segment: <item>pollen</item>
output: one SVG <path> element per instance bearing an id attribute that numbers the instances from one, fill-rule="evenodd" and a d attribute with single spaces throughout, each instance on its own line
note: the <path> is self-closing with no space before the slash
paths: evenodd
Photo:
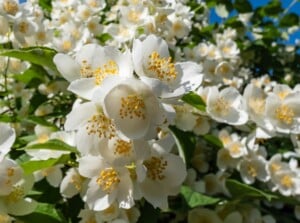
<path id="1" fill-rule="evenodd" d="M 10 223 L 11 221 L 10 217 L 9 216 L 4 214 L 0 214 L 0 223 Z"/>
<path id="2" fill-rule="evenodd" d="M 288 91 L 282 91 L 277 94 L 280 99 L 282 100 L 286 98 L 286 96 L 287 96 L 291 93 Z"/>
<path id="3" fill-rule="evenodd" d="M 116 136 L 116 128 L 114 124 L 111 119 L 107 118 L 105 115 L 101 114 L 96 114 L 98 115 L 93 115 L 91 119 L 89 119 L 87 124 L 86 129 L 89 135 L 93 134 L 97 134 L 99 138 L 106 138 L 110 139 Z"/>
<path id="4" fill-rule="evenodd" d="M 255 177 L 257 176 L 257 171 L 250 163 L 247 167 L 247 171 L 250 176 Z"/>
<path id="5" fill-rule="evenodd" d="M 37 32 L 37 34 L 36 35 L 38 40 L 41 41 L 45 41 L 46 39 L 46 33 L 42 31 L 41 32 Z"/>
<path id="6" fill-rule="evenodd" d="M 24 187 L 18 186 L 14 186 L 12 192 L 6 197 L 6 201 L 9 203 L 15 203 L 22 199 L 23 198 L 25 194 L 23 188 Z"/>
<path id="7" fill-rule="evenodd" d="M 105 78 L 106 77 L 110 75 L 117 75 L 119 73 L 119 69 L 117 63 L 115 61 L 111 60 L 109 60 L 109 61 L 102 66 L 103 67 L 98 67 L 98 68 L 94 70 L 94 75 L 96 79 L 96 84 L 99 85 L 100 85 Z"/>
<path id="8" fill-rule="evenodd" d="M 286 105 L 282 105 L 277 108 L 276 107 L 275 114 L 276 118 L 280 121 L 288 125 L 292 124 L 295 114 L 293 110 L 293 109 Z"/>
<path id="9" fill-rule="evenodd" d="M 141 13 L 134 10 L 131 10 L 128 14 L 127 16 L 129 21 L 133 23 L 137 23 L 139 21 Z"/>
<path id="10" fill-rule="evenodd" d="M 229 149 L 232 154 L 236 154 L 236 155 L 240 153 L 241 152 L 241 148 L 239 144 L 238 143 L 234 143 L 230 148 L 231 149 Z"/>
<path id="11" fill-rule="evenodd" d="M 9 14 L 14 15 L 19 11 L 19 7 L 17 3 L 18 2 L 16 2 L 12 0 L 4 0 L 3 3 L 3 7 L 4 11 L 5 11 Z"/>
<path id="12" fill-rule="evenodd" d="M 117 171 L 113 168 L 108 168 L 106 169 L 101 171 L 99 175 L 99 176 L 96 181 L 97 183 L 103 191 L 107 193 L 111 193 L 116 187 L 120 182 L 120 179 Z"/>
<path id="13" fill-rule="evenodd" d="M 83 179 L 85 179 L 78 174 L 75 174 L 77 175 L 73 175 L 71 178 L 71 181 L 69 181 L 73 184 L 77 191 L 81 191 L 82 187 Z"/>
<path id="14" fill-rule="evenodd" d="M 23 33 L 27 33 L 29 28 L 29 27 L 28 23 L 23 21 L 24 22 L 20 22 L 18 25 L 18 28 L 19 32 Z"/>
<path id="15" fill-rule="evenodd" d="M 147 169 L 147 177 L 148 177 L 153 180 L 161 180 L 165 179 L 165 175 L 163 173 L 165 170 L 168 164 L 168 162 L 162 158 L 160 157 L 158 157 L 152 156 L 149 160 L 145 160 L 144 163 Z"/>
<path id="16" fill-rule="evenodd" d="M 280 180 L 281 185 L 287 188 L 291 188 L 293 185 L 293 181 L 291 177 L 292 176 L 286 175 L 284 175 Z"/>
<path id="17" fill-rule="evenodd" d="M 254 114 L 258 114 L 262 115 L 265 111 L 265 99 L 263 98 L 250 98 L 249 102 L 248 103 L 249 107 L 256 113 Z"/>
<path id="18" fill-rule="evenodd" d="M 130 95 L 126 96 L 128 97 L 122 97 L 121 100 L 121 107 L 119 111 L 119 114 L 122 119 L 127 118 L 133 119 L 134 117 L 136 118 L 145 119 L 146 117 L 146 113 L 145 108 L 146 110 L 145 104 L 142 97 L 138 95 L 134 94 Z"/>
<path id="19" fill-rule="evenodd" d="M 7 167 L 6 173 L 7 171 L 7 176 L 10 177 L 14 176 L 15 172 L 15 169 L 12 167 L 8 168 Z"/>
<path id="20" fill-rule="evenodd" d="M 70 50 L 72 46 L 72 45 L 71 41 L 67 40 L 65 41 L 63 41 L 62 46 L 63 50 L 66 51 Z"/>
<path id="21" fill-rule="evenodd" d="M 219 97 L 214 103 L 213 106 L 213 110 L 218 114 L 222 116 L 224 116 L 228 114 L 229 112 L 230 105 L 229 105 L 228 101 L 226 101 L 223 97 Z"/>
<path id="22" fill-rule="evenodd" d="M 129 142 L 122 140 L 117 140 L 115 144 L 113 145 L 115 145 L 115 149 L 114 154 L 117 155 L 121 155 L 126 156 L 130 155 L 132 146 L 132 142 L 131 141 Z"/>
<path id="23" fill-rule="evenodd" d="M 171 62 L 171 57 L 163 58 L 162 59 L 158 52 L 154 51 L 149 55 L 148 70 L 150 70 L 156 77 L 157 78 L 162 81 L 167 81 L 167 82 L 176 80 L 177 74 L 175 67 L 175 64 Z"/>

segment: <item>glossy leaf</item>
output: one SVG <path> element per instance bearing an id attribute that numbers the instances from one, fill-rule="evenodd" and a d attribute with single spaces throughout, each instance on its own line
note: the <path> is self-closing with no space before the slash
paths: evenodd
<path id="1" fill-rule="evenodd" d="M 78 152 L 75 147 L 71 146 L 60 140 L 56 139 L 51 139 L 44 143 L 40 143 L 27 146 L 25 149 L 38 149 L 36 150 L 43 149 L 47 149 L 52 150 L 63 151 L 76 152 L 74 153 Z"/>
<path id="2" fill-rule="evenodd" d="M 182 186 L 180 192 L 189 206 L 189 207 L 193 208 L 199 206 L 201 206 L 212 205 L 217 203 L 221 200 L 218 198 L 216 198 L 205 195 L 202 194 L 194 191 L 189 187 L 187 186 Z"/>
<path id="3" fill-rule="evenodd" d="M 202 98 L 197 94 L 193 92 L 190 92 L 186 94 L 180 99 L 188 104 L 196 108 L 201 111 L 206 111 L 206 105 Z"/>

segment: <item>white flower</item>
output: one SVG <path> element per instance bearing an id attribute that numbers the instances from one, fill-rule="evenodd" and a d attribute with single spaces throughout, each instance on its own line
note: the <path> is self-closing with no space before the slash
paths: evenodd
<path id="1" fill-rule="evenodd" d="M 82 193 L 86 191 L 84 189 L 86 182 L 85 178 L 81 176 L 76 168 L 70 168 L 66 173 L 65 177 L 62 180 L 60 186 L 60 192 L 62 195 L 63 196 L 67 198 L 70 198 L 79 193 Z"/>
<path id="2" fill-rule="evenodd" d="M 114 75 L 118 75 L 124 77 L 130 77 L 134 74 L 132 72 L 131 57 L 129 51 L 122 53 L 115 48 L 107 46 L 103 47 L 95 44 L 87 44 L 80 49 L 76 54 L 74 59 L 70 56 L 63 54 L 56 54 L 53 60 L 61 74 L 71 83 L 68 89 L 82 97 L 87 99 L 91 99 L 94 91 L 96 87 L 101 86 L 103 80 L 108 76 Z"/>
<path id="3" fill-rule="evenodd" d="M 13 190 L 13 185 L 20 181 L 23 175 L 23 171 L 21 167 L 14 161 L 10 159 L 6 158 L 2 158 L 0 161 L 0 196 L 7 195 Z"/>
<path id="4" fill-rule="evenodd" d="M 113 120 L 118 130 L 122 131 L 122 134 L 131 139 L 137 139 L 145 137 L 148 138 L 153 138 L 156 133 L 157 127 L 162 124 L 166 117 L 165 116 L 164 111 L 160 103 L 151 88 L 149 87 L 140 80 L 131 78 L 125 79 L 116 78 L 112 77 L 108 77 L 104 83 L 102 88 L 95 93 L 95 100 L 99 100 L 103 105 L 103 109 L 106 115 Z"/>
<path id="5" fill-rule="evenodd" d="M 275 190 L 279 190 L 279 192 L 285 196 L 298 195 L 300 194 L 300 183 L 299 174 L 294 171 L 288 169 L 284 169 L 277 172 L 275 174 L 272 178 L 272 182 L 276 185 L 271 189 Z"/>
<path id="6" fill-rule="evenodd" d="M 167 199 L 169 195 L 175 195 L 179 192 L 180 186 L 183 182 L 187 174 L 184 162 L 180 157 L 170 153 L 166 153 L 163 149 L 157 145 L 155 148 L 151 148 L 149 154 L 144 153 L 144 158 L 138 161 L 136 165 L 137 182 L 137 186 L 141 193 L 144 198 L 155 207 L 158 207 L 165 210 L 168 206 L 168 199 Z"/>
<path id="7" fill-rule="evenodd" d="M 254 183 L 254 182 L 256 178 L 260 180 L 261 181 L 266 182 L 269 178 L 269 176 L 266 170 L 266 160 L 261 156 L 255 156 L 253 155 L 252 157 L 248 157 L 240 161 L 239 166 L 238 164 L 238 169 L 240 172 L 242 178 L 245 183 L 250 184 Z"/>
<path id="8" fill-rule="evenodd" d="M 79 104 L 74 104 L 72 111 L 68 114 L 66 120 L 65 125 L 65 129 L 68 131 L 77 130 L 75 139 L 77 148 L 79 152 L 83 155 L 91 154 L 92 155 L 100 155 L 100 148 L 106 148 L 107 141 L 112 138 L 117 136 L 119 134 L 113 121 L 104 114 L 100 105 L 92 101 Z"/>
<path id="9" fill-rule="evenodd" d="M 0 162 L 6 154 L 8 154 L 9 151 L 15 140 L 16 136 L 14 129 L 9 126 L 8 124 L 0 123 L 1 134 L 0 135 Z"/>
<path id="10" fill-rule="evenodd" d="M 167 86 L 168 86 L 171 92 L 173 97 L 181 95 L 189 91 L 195 90 L 202 82 L 203 76 L 202 71 L 202 67 L 196 63 L 190 62 L 174 63 L 170 57 L 167 43 L 162 39 L 153 35 L 149 35 L 145 40 L 141 41 L 137 39 L 133 43 L 133 47 L 132 52 L 134 68 L 136 72 L 139 76 L 157 79 Z"/>
<path id="11" fill-rule="evenodd" d="M 219 92 L 218 87 L 211 87 L 207 96 L 207 113 L 215 120 L 221 122 L 227 123 L 233 125 L 240 125 L 245 124 L 248 120 L 248 114 L 245 112 L 242 97 L 236 89 L 231 87 L 225 88 Z"/>
<path id="12" fill-rule="evenodd" d="M 265 92 L 260 88 L 257 87 L 253 84 L 248 84 L 244 91 L 244 95 L 243 96 L 245 101 L 245 105 L 250 119 L 263 128 L 270 130 L 272 129 L 271 123 L 270 122 L 267 116 L 266 109 L 266 100 L 267 96 Z"/>
<path id="13" fill-rule="evenodd" d="M 43 180 L 41 179 L 46 178 L 47 182 L 52 186 L 54 187 L 58 187 L 61 182 L 61 181 L 63 177 L 61 167 L 62 169 L 63 165 L 57 165 L 49 167 L 48 167 L 41 170 L 35 171 L 34 174 L 35 180 L 38 181 Z"/>
<path id="14" fill-rule="evenodd" d="M 127 168 L 123 167 L 118 167 L 112 166 L 108 163 L 100 156 L 92 156 L 89 155 L 82 157 L 78 160 L 79 164 L 79 172 L 81 175 L 90 179 L 87 189 L 85 197 L 85 201 L 90 209 L 97 211 L 101 211 L 111 206 L 114 202 L 118 202 L 118 206 L 126 209 L 130 208 L 134 205 L 133 194 L 133 187 L 129 172 Z"/>
<path id="15" fill-rule="evenodd" d="M 300 134 L 300 99 L 299 101 L 300 92 L 295 92 L 291 93 L 284 97 L 283 98 L 275 94 L 271 94 L 267 97 L 266 102 L 266 114 L 268 114 L 268 117 L 275 130 L 282 133 L 291 133 Z"/>
<path id="16" fill-rule="evenodd" d="M 0 196 L 0 207 L 3 207 L 5 212 L 11 215 L 19 216 L 26 215 L 32 212 L 33 212 L 37 205 L 37 202 L 32 199 L 28 197 L 25 197 L 30 190 L 32 189 L 34 182 L 33 178 L 31 175 L 27 175 L 27 176 L 22 179 L 21 179 L 12 186 L 12 189 L 9 194 L 8 194 L 4 196 Z"/>

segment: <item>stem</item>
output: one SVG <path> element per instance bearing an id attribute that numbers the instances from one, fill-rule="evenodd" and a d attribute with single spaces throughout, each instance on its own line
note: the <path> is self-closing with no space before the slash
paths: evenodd
<path id="1" fill-rule="evenodd" d="M 284 15 L 299 1 L 297 0 L 293 0 L 288 7 L 284 10 L 283 15 Z"/>

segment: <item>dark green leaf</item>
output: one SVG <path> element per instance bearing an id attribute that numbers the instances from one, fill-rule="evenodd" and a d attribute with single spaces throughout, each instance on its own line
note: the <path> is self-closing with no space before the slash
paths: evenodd
<path id="1" fill-rule="evenodd" d="M 216 198 L 204 195 L 200 193 L 193 191 L 190 187 L 186 186 L 182 186 L 180 191 L 182 196 L 183 196 L 189 206 L 192 208 L 199 206 L 202 206 L 215 204 L 219 202 L 221 200 L 218 198 Z"/>
<path id="2" fill-rule="evenodd" d="M 18 49 L 4 50 L 0 52 L 1 57 L 2 56 L 7 56 L 16 58 L 30 62 L 38 65 L 45 66 L 55 71 L 56 71 L 56 67 L 53 61 L 54 56 L 57 52 L 53 49 L 48 48 L 44 47 L 30 47 L 28 48 Z"/>
<path id="3" fill-rule="evenodd" d="M 44 143 L 40 143 L 27 146 L 25 149 L 37 149 L 37 150 L 41 149 L 45 149 L 61 151 L 66 151 L 73 152 L 77 153 L 78 152 L 76 148 L 67 144 L 64 142 L 60 140 L 56 139 L 52 139 Z"/>
<path id="4" fill-rule="evenodd" d="M 205 103 L 199 95 L 193 92 L 190 92 L 186 94 L 181 98 L 182 100 L 183 101 L 196 108 L 201 111 L 206 111 L 206 107 Z"/>
<path id="5" fill-rule="evenodd" d="M 188 166 L 189 166 L 191 158 L 193 157 L 196 141 L 195 136 L 193 133 L 189 132 L 185 132 L 181 130 L 180 130 L 174 126 L 169 126 L 170 129 L 173 134 L 174 137 L 177 145 L 178 146 L 179 154 L 182 158 L 186 164 Z"/>
<path id="6" fill-rule="evenodd" d="M 297 14 L 293 13 L 291 13 L 284 15 L 280 20 L 279 25 L 282 27 L 290 27 L 296 25 L 300 24 L 299 23 L 299 16 Z"/>
<path id="7" fill-rule="evenodd" d="M 243 13 L 252 12 L 252 10 L 253 10 L 251 5 L 249 1 L 247 0 L 235 0 L 234 3 L 234 7 L 239 13 Z"/>
<path id="8" fill-rule="evenodd" d="M 34 116 L 30 116 L 23 120 L 27 122 L 28 122 L 41 125 L 44 126 L 50 127 L 54 129 L 52 130 L 58 130 L 58 127 L 54 124 L 50 122 L 48 122 L 45 118 Z"/>
<path id="9" fill-rule="evenodd" d="M 159 209 L 155 209 L 152 205 L 147 202 L 145 202 L 143 206 L 142 206 L 140 210 L 141 216 L 139 218 L 137 223 L 156 223 L 158 221 L 159 213 Z"/>
<path id="10" fill-rule="evenodd" d="M 226 186 L 230 193 L 234 198 L 240 198 L 238 199 L 245 198 L 254 198 L 265 199 L 269 201 L 278 198 L 276 195 L 269 193 L 263 191 L 249 185 L 247 185 L 236 180 L 231 179 L 227 179 L 229 180 L 226 180 Z"/>
<path id="11" fill-rule="evenodd" d="M 281 1 L 279 0 L 271 0 L 273 1 L 269 1 L 271 2 L 263 8 L 263 12 L 265 16 L 276 16 L 277 18 L 278 14 L 280 14 L 283 10 L 283 8 L 281 6 Z"/>

